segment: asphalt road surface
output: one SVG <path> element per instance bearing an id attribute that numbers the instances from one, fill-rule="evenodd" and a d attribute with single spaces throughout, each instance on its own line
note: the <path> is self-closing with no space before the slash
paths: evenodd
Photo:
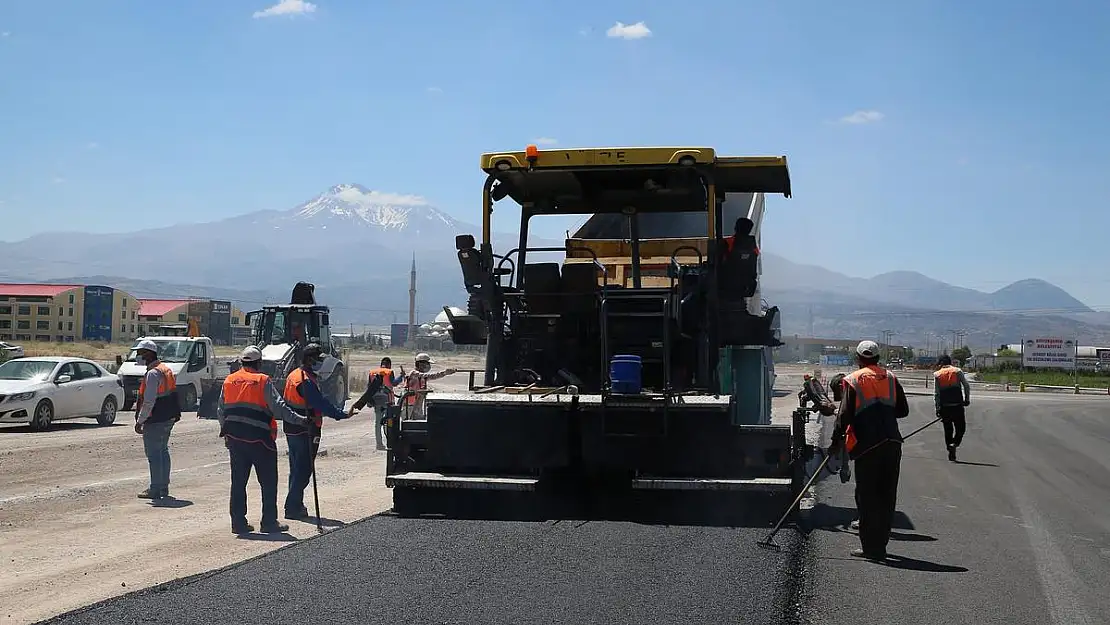
<path id="1" fill-rule="evenodd" d="M 975 396 L 959 464 L 947 462 L 939 423 L 905 443 L 896 537 L 890 562 L 881 565 L 848 557 L 858 540 L 846 526 L 853 517 L 850 486 L 834 481 L 820 484 L 818 505 L 805 516 L 801 532 L 791 529 L 779 534 L 780 554 L 759 549 L 755 544 L 767 529 L 636 524 L 623 522 L 493 522 L 375 517 L 216 572 L 123 596 L 51 621 L 59 623 L 398 623 L 837 623 L 991 623 L 1079 625 L 1110 622 L 1110 602 L 1104 590 L 1110 576 L 1110 404 L 1107 400 L 1013 394 L 999 397 Z M 904 433 L 932 419 L 930 399 L 913 397 Z"/>

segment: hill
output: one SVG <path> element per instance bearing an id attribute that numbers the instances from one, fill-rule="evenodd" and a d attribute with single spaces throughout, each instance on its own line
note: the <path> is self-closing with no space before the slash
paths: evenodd
<path id="1" fill-rule="evenodd" d="M 48 233 L 4 245 L 3 279 L 14 281 L 65 281 L 116 285 L 142 297 L 204 295 L 231 300 L 246 310 L 268 302 L 285 302 L 293 283 L 302 279 L 316 284 L 319 299 L 333 307 L 336 325 L 350 323 L 379 325 L 407 319 L 409 271 L 414 255 L 418 266 L 418 308 L 422 321 L 434 317 L 444 304 L 461 305 L 466 301 L 454 248 L 455 234 L 480 232 L 480 227 L 457 220 L 418 196 L 372 190 L 356 184 L 339 184 L 291 209 L 261 211 L 217 221 L 118 234 Z M 814 334 L 835 338 L 875 337 L 882 330 L 894 331 L 898 341 L 922 345 L 930 333 L 949 337 L 953 329 L 968 330 L 971 345 L 1016 341 L 1021 335 L 1079 335 L 1083 341 L 1110 341 L 1110 315 L 1094 311 L 1055 285 L 1038 279 L 1021 280 L 991 293 L 951 285 L 916 272 L 895 271 L 868 278 L 849 276 L 814 265 L 796 263 L 772 253 L 763 254 L 763 281 L 766 300 L 781 307 L 785 334 Z M 493 233 L 495 249 L 507 250 L 518 246 L 515 233 Z M 157 262 L 138 262 L 133 250 L 155 250 Z M 534 240 L 536 245 L 560 245 L 559 241 Z"/>

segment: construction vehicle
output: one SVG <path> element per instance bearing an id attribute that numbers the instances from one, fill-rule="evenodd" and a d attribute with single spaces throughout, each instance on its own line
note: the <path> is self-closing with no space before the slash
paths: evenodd
<path id="1" fill-rule="evenodd" d="M 343 406 L 347 400 L 349 389 L 347 366 L 343 361 L 343 356 L 330 337 L 330 309 L 316 303 L 313 283 L 299 282 L 294 286 L 289 305 L 268 305 L 246 314 L 246 321 L 252 328 L 251 342 L 262 351 L 263 360 L 261 371 L 270 376 L 278 389 L 283 389 L 286 377 L 301 364 L 302 348 L 311 343 L 317 343 L 323 348 L 325 355 L 324 363 L 318 374 L 322 389 L 326 396 L 339 406 Z M 198 414 L 201 418 L 215 418 L 216 407 L 222 382 L 222 378 L 214 392 L 203 397 Z M 240 363 L 237 358 L 227 362 L 230 374 L 239 369 Z"/>
<path id="2" fill-rule="evenodd" d="M 180 406 L 183 411 L 191 411 L 197 408 L 198 400 L 219 387 L 218 383 L 221 379 L 217 370 L 213 342 L 210 337 L 196 336 L 161 335 L 141 337 L 137 339 L 118 371 L 117 375 L 124 390 L 124 410 L 130 410 L 134 407 L 141 381 L 147 368 L 136 363 L 136 347 L 142 340 L 152 340 L 158 347 L 158 358 L 169 367 L 175 376 Z"/>
<path id="3" fill-rule="evenodd" d="M 424 420 L 387 419 L 386 485 L 393 489 L 394 510 L 401 515 L 475 512 L 506 495 L 521 497 L 536 511 L 546 502 L 577 503 L 592 509 L 603 503 L 690 492 L 714 495 L 797 495 L 804 483 L 804 458 L 813 451 L 805 445 L 804 415 L 795 414 L 793 425 L 771 425 L 767 349 L 776 345 L 777 308 L 763 314 L 759 293 L 732 293 L 725 271 L 723 206 L 734 203 L 759 209 L 746 215 L 759 225 L 765 193 L 791 194 L 786 157 L 722 157 L 710 148 L 624 148 L 539 150 L 529 145 L 525 151 L 483 154 L 480 165 L 485 174 L 480 245 L 471 234 L 456 236 L 456 248 L 469 298 L 465 316 L 446 309 L 455 345 L 487 345 L 485 374 L 470 394 L 428 393 Z M 539 215 L 593 215 L 587 228 L 568 238 L 564 248 L 528 247 L 529 219 Z M 491 248 L 493 204 L 507 197 L 522 207 L 518 247 L 500 255 Z M 565 262 L 528 262 L 529 254 L 563 253 Z"/>

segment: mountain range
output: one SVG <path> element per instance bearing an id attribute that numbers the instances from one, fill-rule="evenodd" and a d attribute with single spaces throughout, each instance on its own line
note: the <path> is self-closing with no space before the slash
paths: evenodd
<path id="1" fill-rule="evenodd" d="M 409 272 L 414 257 L 418 268 L 418 312 L 422 322 L 435 316 L 445 304 L 464 305 L 465 296 L 454 248 L 455 234 L 480 232 L 480 227 L 458 221 L 417 196 L 380 192 L 355 184 L 340 184 L 292 209 L 260 211 L 218 221 L 115 234 L 46 233 L 3 245 L 2 280 L 95 283 L 119 286 L 139 297 L 208 296 L 232 300 L 246 310 L 268 302 L 286 302 L 293 284 L 300 279 L 316 283 L 318 299 L 332 307 L 337 324 L 379 325 L 407 320 Z M 815 335 L 830 338 L 874 337 L 886 329 L 894 333 L 895 342 L 923 345 L 927 334 L 950 335 L 953 330 L 965 330 L 970 346 L 1016 341 L 1024 335 L 1079 336 L 1082 343 L 1110 344 L 1110 313 L 1094 311 L 1059 287 L 1039 279 L 1024 279 L 990 293 L 954 286 L 915 272 L 897 271 L 868 278 L 854 277 L 764 252 L 762 281 L 765 300 L 781 308 L 784 334 Z M 516 233 L 493 233 L 494 249 L 505 250 L 517 247 Z M 141 262 L 132 251 L 152 250 L 158 262 Z M 560 241 L 536 241 L 537 245 L 561 245 Z"/>

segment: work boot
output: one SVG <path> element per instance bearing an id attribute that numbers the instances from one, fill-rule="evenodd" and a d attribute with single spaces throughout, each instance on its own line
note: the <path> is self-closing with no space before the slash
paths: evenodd
<path id="1" fill-rule="evenodd" d="M 309 516 L 309 513 L 306 507 L 302 507 L 299 511 L 286 511 L 284 515 L 285 519 L 298 520 L 310 517 Z"/>
<path id="2" fill-rule="evenodd" d="M 948 459 L 951 461 L 956 461 L 956 447 L 951 444 L 948 448 Z"/>
<path id="3" fill-rule="evenodd" d="M 278 523 L 270 526 L 262 526 L 262 532 L 268 534 L 272 534 L 281 533 L 285 532 L 289 530 L 289 526 L 285 524 Z"/>
<path id="4" fill-rule="evenodd" d="M 857 519 L 851 522 L 849 526 L 851 530 L 859 530 L 859 520 Z"/>
<path id="5" fill-rule="evenodd" d="M 881 561 L 886 559 L 886 553 L 878 554 L 865 552 L 863 549 L 855 549 L 850 554 L 852 557 L 863 558 L 873 561 Z"/>
<path id="6" fill-rule="evenodd" d="M 232 526 L 232 533 L 238 535 L 248 534 L 254 532 L 255 526 L 248 524 L 241 526 Z"/>
<path id="7" fill-rule="evenodd" d="M 168 493 L 164 493 L 161 491 L 148 488 L 138 494 L 138 498 L 154 500 L 158 500 L 168 496 Z"/>

